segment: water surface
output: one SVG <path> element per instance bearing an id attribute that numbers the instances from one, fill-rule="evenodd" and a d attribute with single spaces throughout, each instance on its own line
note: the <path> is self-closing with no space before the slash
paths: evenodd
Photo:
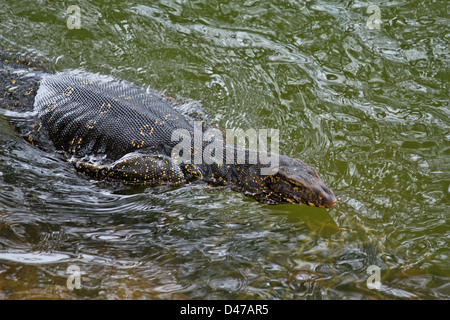
<path id="1" fill-rule="evenodd" d="M 232 191 L 193 184 L 178 188 L 120 188 L 87 179 L 57 156 L 40 151 L 12 133 L 6 112 L 0 112 L 0 299 L 446 299 L 450 298 L 449 220 L 450 182 L 449 33 L 448 3 L 444 1 L 374 1 L 380 10 L 380 29 L 367 27 L 369 3 L 356 1 L 205 1 L 162 0 L 158 1 L 78 1 L 82 29 L 69 29 L 67 8 L 74 3 L 65 1 L 0 1 L 0 47 L 11 47 L 45 58 L 55 71 L 78 69 L 110 75 L 190 101 L 198 101 L 223 128 L 271 128 L 280 129 L 280 152 L 312 164 L 339 199 L 337 206 L 328 210 L 297 205 L 266 206 Z M 81 289 L 67 289 L 68 267 L 75 264 L 81 271 Z M 367 288 L 368 266 L 380 267 L 380 289 Z"/>

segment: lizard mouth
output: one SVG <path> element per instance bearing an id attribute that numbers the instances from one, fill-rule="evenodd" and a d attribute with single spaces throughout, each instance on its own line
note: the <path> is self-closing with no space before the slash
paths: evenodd
<path id="1" fill-rule="evenodd" d="M 320 188 L 315 189 L 311 192 L 307 192 L 307 196 L 306 199 L 298 199 L 300 203 L 315 207 L 326 208 L 330 208 L 334 207 L 337 203 L 337 199 L 334 194 L 329 188 L 325 186 L 318 187 Z"/>
<path id="2" fill-rule="evenodd" d="M 301 204 L 313 207 L 326 208 L 330 208 L 334 207 L 337 203 L 337 199 L 334 195 L 331 197 L 323 198 L 322 200 L 317 202 L 315 201 L 302 199 L 294 198 L 295 197 L 289 198 L 284 198 L 284 203 L 290 203 Z M 282 203 L 283 203 L 283 202 L 279 202 Z"/>
<path id="3" fill-rule="evenodd" d="M 327 207 L 330 208 L 335 206 L 337 202 L 337 198 L 334 198 L 333 200 L 329 202 Z"/>
<path id="4" fill-rule="evenodd" d="M 280 204 L 284 203 L 301 204 L 314 207 L 327 208 L 333 208 L 337 203 L 337 199 L 331 189 L 322 184 L 307 186 L 295 182 L 289 181 L 279 181 L 278 184 L 271 185 L 271 190 L 264 195 L 264 202 L 271 204 Z"/>
<path id="5" fill-rule="evenodd" d="M 337 199 L 332 190 L 325 186 L 322 186 L 322 191 L 320 196 L 319 194 L 319 206 L 322 206 L 326 208 L 330 208 L 334 207 L 337 203 Z"/>
<path id="6" fill-rule="evenodd" d="M 328 190 L 324 190 L 322 194 L 317 196 L 312 199 L 308 197 L 302 197 L 302 194 L 290 194 L 290 195 L 273 192 L 264 193 L 258 194 L 246 194 L 255 199 L 260 202 L 267 204 L 273 205 L 280 204 L 300 204 L 309 206 L 314 207 L 326 208 L 330 208 L 334 207 L 337 203 L 337 199 L 331 190 L 325 188 Z"/>
<path id="7" fill-rule="evenodd" d="M 333 194 L 332 196 L 328 196 L 322 203 L 319 207 L 331 208 L 335 206 L 337 203 L 337 199 Z"/>

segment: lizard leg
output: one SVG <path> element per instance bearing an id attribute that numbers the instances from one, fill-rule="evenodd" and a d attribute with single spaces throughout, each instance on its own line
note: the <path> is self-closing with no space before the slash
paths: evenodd
<path id="1" fill-rule="evenodd" d="M 141 185 L 155 185 L 168 183 L 178 184 L 184 182 L 184 175 L 180 168 L 171 158 L 164 155 L 149 155 L 137 153 L 131 153 L 108 165 L 98 165 L 91 163 L 78 160 L 73 160 L 76 169 L 90 176 L 100 180 L 104 179 L 122 182 L 126 184 Z"/>

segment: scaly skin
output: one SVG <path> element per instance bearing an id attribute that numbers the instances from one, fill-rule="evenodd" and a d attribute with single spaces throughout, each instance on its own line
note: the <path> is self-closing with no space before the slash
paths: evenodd
<path id="1" fill-rule="evenodd" d="M 261 169 L 268 166 L 261 163 L 258 156 L 255 164 L 249 161 L 250 154 L 271 155 L 257 151 L 245 150 L 245 163 L 225 162 L 209 164 L 181 161 L 171 153 L 179 141 L 172 139 L 172 133 L 176 130 L 182 130 L 194 138 L 194 121 L 202 121 L 202 134 L 208 129 L 218 128 L 199 107 L 184 104 L 155 91 L 146 90 L 130 83 L 103 76 L 75 71 L 52 74 L 41 61 L 26 58 L 12 51 L 0 51 L 0 107 L 15 111 L 24 117 L 12 117 L 10 123 L 18 134 L 34 145 L 48 152 L 59 152 L 72 162 L 77 170 L 95 179 L 115 181 L 134 185 L 181 184 L 197 180 L 216 186 L 226 186 L 266 204 L 297 203 L 319 207 L 333 207 L 337 201 L 332 191 L 322 182 L 314 168 L 310 167 L 300 160 L 278 155 L 279 165 L 272 175 L 261 175 Z M 242 149 L 218 139 L 224 155 Z M 207 143 L 203 141 L 199 145 L 192 142 L 189 151 L 192 160 L 195 152 L 204 151 Z"/>

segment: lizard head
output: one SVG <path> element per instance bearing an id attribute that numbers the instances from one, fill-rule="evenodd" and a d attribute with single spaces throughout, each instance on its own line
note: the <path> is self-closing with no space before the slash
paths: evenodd
<path id="1" fill-rule="evenodd" d="M 314 168 L 309 166 L 299 159 L 295 159 L 284 156 L 279 156 L 279 160 L 278 171 L 271 175 L 267 175 L 265 179 L 265 187 L 263 192 L 253 195 L 258 201 L 270 204 L 292 203 L 303 204 L 317 207 L 330 208 L 336 205 L 337 200 L 334 194 L 322 181 Z"/>

